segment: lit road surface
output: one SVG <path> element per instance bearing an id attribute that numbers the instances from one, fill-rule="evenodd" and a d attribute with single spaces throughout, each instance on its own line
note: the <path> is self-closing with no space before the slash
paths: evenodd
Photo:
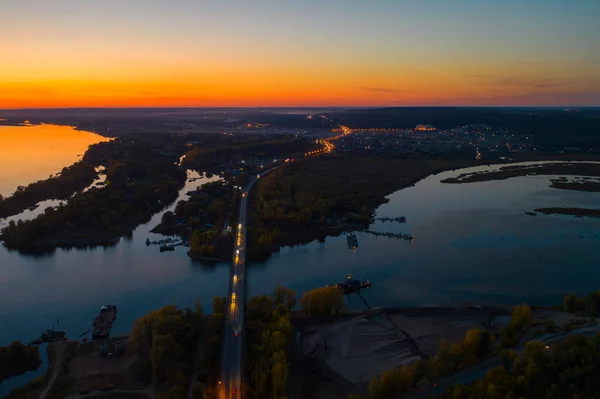
<path id="1" fill-rule="evenodd" d="M 252 187 L 259 179 L 261 175 L 271 172 L 274 168 L 254 177 L 243 190 L 239 208 L 239 213 L 234 244 L 233 259 L 229 283 L 229 293 L 227 299 L 225 334 L 222 363 L 220 398 L 242 398 L 242 346 L 244 331 L 245 297 L 246 265 L 246 236 L 247 200 Z"/>

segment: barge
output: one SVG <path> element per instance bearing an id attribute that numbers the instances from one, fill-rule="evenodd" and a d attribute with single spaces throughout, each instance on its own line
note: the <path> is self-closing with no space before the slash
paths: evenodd
<path id="1" fill-rule="evenodd" d="M 92 340 L 100 340 L 105 339 L 109 337 L 112 326 L 117 317 L 117 309 L 116 305 L 112 305 L 108 304 L 101 307 L 98 315 L 94 318 L 93 327 Z"/>

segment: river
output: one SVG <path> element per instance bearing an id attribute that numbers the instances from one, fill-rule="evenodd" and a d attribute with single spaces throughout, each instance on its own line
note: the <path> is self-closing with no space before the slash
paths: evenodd
<path id="1" fill-rule="evenodd" d="M 377 217 L 407 217 L 407 224 L 375 222 L 371 230 L 409 233 L 416 237 L 412 242 L 358 233 L 359 249 L 349 250 L 344 236 L 327 238 L 325 242 L 284 249 L 263 263 L 248 265 L 248 290 L 251 295 L 270 292 L 279 284 L 301 291 L 343 280 L 348 273 L 370 280 L 373 286 L 364 296 L 372 306 L 416 306 L 432 304 L 483 303 L 560 303 L 564 295 L 571 291 L 585 293 L 600 288 L 600 265 L 596 249 L 600 244 L 600 219 L 549 215 L 527 216 L 522 213 L 539 207 L 560 206 L 598 207 L 600 194 L 561 190 L 549 188 L 549 176 L 529 176 L 497 181 L 462 184 L 443 184 L 439 181 L 470 170 L 460 170 L 430 176 L 414 185 L 389 196 L 390 201 L 377 209 Z M 61 329 L 74 339 L 89 328 L 101 305 L 111 303 L 119 305 L 119 314 L 113 330 L 114 334 L 128 333 L 134 319 L 167 304 L 193 307 L 196 298 L 200 298 L 206 311 L 210 311 L 213 297 L 226 295 L 229 275 L 228 263 L 207 266 L 192 262 L 180 246 L 173 252 L 160 253 L 156 246 L 145 246 L 145 238 L 156 239 L 149 231 L 159 222 L 162 212 L 135 230 L 132 236 L 109 248 L 58 250 L 52 255 L 41 257 L 24 256 L 0 247 L 0 345 L 18 339 L 29 342 L 58 321 Z M 42 369 L 4 382 L 0 387 L 0 395 L 42 373 Z M 191 189 L 214 179 L 201 178 L 188 183 L 180 193 L 180 199 Z"/>
<path id="2" fill-rule="evenodd" d="M 11 195 L 19 185 L 25 186 L 39 180 L 47 179 L 49 175 L 59 173 L 63 167 L 68 166 L 79 160 L 90 145 L 110 139 L 91 132 L 79 131 L 71 127 L 43 124 L 41 125 L 11 126 L 4 125 L 0 126 L 0 195 L 7 196 Z"/>

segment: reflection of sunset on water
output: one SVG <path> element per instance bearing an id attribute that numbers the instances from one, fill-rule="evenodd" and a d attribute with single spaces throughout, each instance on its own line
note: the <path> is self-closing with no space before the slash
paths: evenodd
<path id="1" fill-rule="evenodd" d="M 26 185 L 38 180 L 47 179 L 49 175 L 59 172 L 63 167 L 68 166 L 79 160 L 91 144 L 109 140 L 94 133 L 76 130 L 71 127 L 50 125 L 38 125 L 34 126 L 0 126 L 0 194 L 4 196 L 12 194 L 18 185 Z"/>

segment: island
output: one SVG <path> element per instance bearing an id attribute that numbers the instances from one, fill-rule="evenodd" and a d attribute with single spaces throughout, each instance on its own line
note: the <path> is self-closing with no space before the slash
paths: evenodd
<path id="1" fill-rule="evenodd" d="M 594 156 L 588 156 L 581 154 L 582 161 L 572 162 L 566 161 L 559 163 L 537 163 L 529 165 L 510 165 L 499 167 L 498 170 L 492 171 L 474 172 L 461 174 L 456 177 L 442 180 L 442 183 L 456 184 L 488 181 L 508 179 L 513 177 L 533 175 L 562 175 L 585 176 L 600 176 L 600 163 L 594 162 L 585 162 L 585 160 L 596 159 Z M 566 188 L 560 185 L 556 188 Z"/>
<path id="2" fill-rule="evenodd" d="M 568 215 L 582 217 L 600 217 L 600 209 L 575 208 L 557 207 L 550 207 L 546 208 L 539 208 L 534 210 L 544 214 L 549 214 Z"/>

